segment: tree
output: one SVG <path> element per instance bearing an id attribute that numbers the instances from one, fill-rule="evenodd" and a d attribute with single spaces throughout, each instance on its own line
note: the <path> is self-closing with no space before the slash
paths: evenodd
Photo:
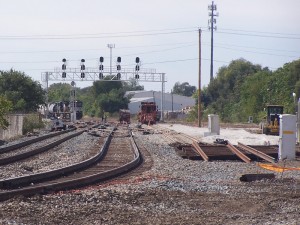
<path id="1" fill-rule="evenodd" d="M 21 72 L 15 71 L 11 69 L 10 71 L 0 71 L 0 95 L 4 96 L 5 98 L 13 103 L 12 107 L 12 111 L 17 112 L 29 112 L 36 111 L 39 107 L 39 105 L 44 103 L 44 95 L 45 93 L 41 86 L 38 82 L 34 81 L 23 73 Z"/>
<path id="2" fill-rule="evenodd" d="M 12 103 L 2 96 L 0 94 L 0 126 L 2 129 L 6 129 L 9 124 L 7 120 L 5 119 L 5 115 L 10 111 L 12 107 Z"/>
<path id="3" fill-rule="evenodd" d="M 138 84 L 138 80 L 137 80 L 133 78 L 132 78 L 127 82 L 123 82 L 123 89 L 125 92 L 128 91 L 135 91 L 144 90 L 144 86 L 142 86 Z"/>
<path id="4" fill-rule="evenodd" d="M 48 89 L 48 102 L 68 101 L 70 100 L 70 91 L 72 90 L 72 86 L 70 84 L 64 83 L 53 83 L 55 84 L 51 84 Z"/>
<path id="5" fill-rule="evenodd" d="M 179 95 L 191 97 L 196 90 L 196 87 L 194 86 L 189 85 L 188 81 L 181 84 L 180 82 L 176 82 L 173 88 L 172 94 L 173 92 L 173 94 L 177 94 Z"/>

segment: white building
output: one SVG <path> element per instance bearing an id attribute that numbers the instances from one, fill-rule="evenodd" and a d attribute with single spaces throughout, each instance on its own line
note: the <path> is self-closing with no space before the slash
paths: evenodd
<path id="1" fill-rule="evenodd" d="M 161 111 L 161 101 L 162 95 L 160 91 L 129 91 L 125 93 L 125 96 L 133 96 L 130 98 L 130 102 L 128 106 L 129 109 L 131 114 L 136 114 L 139 110 L 140 105 L 142 101 L 149 102 L 154 102 L 158 105 L 158 110 Z M 189 107 L 193 107 L 196 103 L 194 98 L 190 97 L 183 96 L 175 94 L 168 93 L 164 93 L 164 101 L 163 110 L 166 111 L 172 112 L 173 111 L 181 111 Z"/>

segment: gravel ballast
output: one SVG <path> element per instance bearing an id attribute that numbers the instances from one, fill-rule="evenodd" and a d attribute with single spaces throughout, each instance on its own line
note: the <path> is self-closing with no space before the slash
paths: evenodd
<path id="1" fill-rule="evenodd" d="M 275 173 L 276 180 L 265 180 L 247 183 L 238 181 L 241 175 L 247 173 L 270 173 L 253 163 L 248 164 L 238 161 L 218 161 L 210 162 L 189 160 L 180 158 L 175 152 L 173 148 L 167 145 L 162 134 L 156 133 L 143 136 L 141 132 L 135 132 L 135 138 L 138 145 L 142 145 L 150 152 L 153 162 L 152 168 L 140 175 L 116 182 L 112 181 L 101 185 L 95 185 L 82 189 L 46 195 L 38 195 L 28 198 L 20 197 L 0 203 L 0 224 L 300 224 L 300 171 L 287 171 L 283 173 Z"/>

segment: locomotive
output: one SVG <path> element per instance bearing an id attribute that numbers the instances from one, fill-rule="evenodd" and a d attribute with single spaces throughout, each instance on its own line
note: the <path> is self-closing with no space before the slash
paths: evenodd
<path id="1" fill-rule="evenodd" d="M 76 114 L 76 120 L 80 120 L 83 116 L 82 108 L 83 104 L 82 101 L 78 101 L 78 100 L 74 102 L 72 101 L 63 101 L 51 103 L 48 106 L 48 110 L 47 117 L 50 118 L 59 118 L 63 120 L 64 121 L 71 121 L 72 115 L 75 110 Z M 44 106 L 43 108 L 40 109 L 41 114 L 46 114 L 46 110 Z"/>
<path id="2" fill-rule="evenodd" d="M 143 124 L 155 124 L 157 120 L 158 116 L 158 111 L 157 106 L 155 102 L 141 102 L 140 109 L 140 110 L 138 113 L 138 121 Z"/>

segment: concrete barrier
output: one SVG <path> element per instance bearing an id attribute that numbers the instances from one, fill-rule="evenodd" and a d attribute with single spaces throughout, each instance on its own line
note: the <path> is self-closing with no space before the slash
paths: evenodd
<path id="1" fill-rule="evenodd" d="M 23 114 L 8 114 L 6 118 L 10 124 L 7 129 L 3 130 L 5 129 L 0 128 L 0 140 L 7 140 L 17 136 L 21 136 L 22 135 L 22 131 L 24 118 L 25 115 Z"/>

